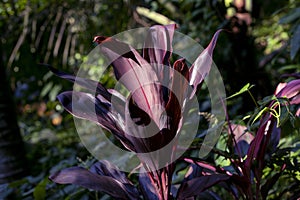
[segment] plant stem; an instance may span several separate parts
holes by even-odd
[[[255,99],[250,91],[251,90],[247,90],[249,94],[250,95],[252,100],[253,100],[254,103],[257,108],[259,107]]]

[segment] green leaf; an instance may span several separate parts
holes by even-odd
[[[247,115],[245,116],[244,116],[242,120],[244,121],[245,120],[251,117],[251,115]]]
[[[46,186],[49,181],[47,177],[41,181],[35,188],[33,193],[34,197],[35,200],[44,200],[46,197]]]
[[[259,118],[267,111],[269,111],[269,109],[270,108],[266,107],[264,108],[257,114],[253,120],[253,121],[251,125],[253,125],[255,121]]]
[[[24,179],[22,179],[9,183],[9,187],[11,188],[15,188],[19,187],[24,184],[28,183],[28,181],[25,177]]]
[[[291,39],[291,43],[290,46],[291,44],[290,56],[292,60],[294,59],[296,55],[299,50],[300,46],[300,23],[296,28]]]
[[[236,93],[226,98],[227,99],[229,99],[237,96],[241,94],[250,90],[254,85],[250,85],[250,83],[247,83],[244,87],[240,89],[241,90]]]
[[[280,74],[284,73],[286,71],[291,70],[295,70],[300,69],[300,64],[293,64],[291,65],[287,65],[279,68],[278,71]]]
[[[60,91],[61,91],[62,87],[61,85],[55,85],[51,90],[49,93],[49,97],[50,101],[55,101],[56,97]]]
[[[53,82],[49,82],[49,84],[48,82],[42,90],[40,96],[42,98],[46,96],[52,88],[53,86]]]

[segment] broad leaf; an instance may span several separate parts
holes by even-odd
[[[195,178],[183,183],[182,184],[178,192],[177,200],[178,199],[184,199],[189,197],[196,196],[200,194],[207,189],[217,184],[222,181],[225,181],[230,179],[230,176],[225,174],[213,174],[211,175],[203,176]]]
[[[188,90],[189,70],[187,65],[184,59],[179,59],[174,63],[173,67],[175,71],[173,73],[173,77],[172,81],[171,90],[169,93],[169,99],[166,106],[166,111],[169,118],[167,127],[173,132],[175,133],[177,129],[179,129],[182,127],[178,127],[179,122],[182,116],[182,109],[184,109],[183,105],[187,97],[189,91]]]
[[[251,133],[246,131],[247,129],[247,127],[240,125],[238,125],[232,124],[231,127],[232,130],[234,135],[234,138],[236,142],[236,145],[234,142],[234,146],[235,152],[240,153],[243,158],[246,155],[251,142],[254,138],[254,137]]]
[[[260,125],[255,137],[252,141],[249,148],[247,153],[247,157],[245,161],[245,168],[243,169],[245,174],[248,177],[249,181],[251,177],[250,174],[250,170],[252,166],[254,160],[259,163],[259,167],[257,167],[256,171],[258,171],[262,170],[266,151],[267,150],[267,146],[269,142],[274,128],[276,129],[276,126],[273,125],[276,124],[276,120],[273,116],[268,113],[261,119]],[[259,178],[261,177],[257,177],[255,178]]]
[[[149,28],[147,36],[144,43],[143,52],[143,57],[151,66],[155,72],[161,84],[165,86],[170,82],[170,59],[172,52],[172,43],[174,32],[176,28],[176,24],[169,24],[171,25],[163,26],[157,25]],[[162,100],[165,104],[168,100],[168,91],[166,88],[162,88]]]
[[[191,96],[194,96],[195,92],[196,93],[198,85],[201,83],[208,74],[210,71],[213,60],[212,59],[213,50],[214,50],[219,34],[222,30],[218,30],[214,35],[210,43],[207,47],[199,56],[193,64],[191,68],[190,69],[190,85],[192,85],[194,87]]]
[[[296,55],[300,48],[300,25],[299,23],[295,30],[291,39],[290,43],[291,45],[290,56],[292,60],[294,59]],[[298,9],[299,10],[300,12],[300,9]]]
[[[162,107],[157,110],[152,107],[154,105],[163,105],[161,86],[158,84],[153,84],[159,82],[157,75],[150,64],[143,58],[140,55],[137,51],[127,44],[119,41],[113,38],[108,38],[97,36],[94,40],[99,44],[98,46],[100,50],[107,58],[109,63],[112,63],[115,75],[117,80],[121,82],[131,93],[133,99],[139,107],[149,114],[155,123],[159,124],[159,116],[163,111]]]
[[[139,195],[133,185],[128,184],[124,184],[118,180],[111,177],[97,175],[86,169],[81,167],[73,167],[64,169],[53,174],[48,178],[56,183],[63,184],[73,184],[90,189],[106,193],[117,199],[129,199],[127,200],[135,199],[139,199],[138,195]]]
[[[125,120],[125,132],[128,133],[126,136],[131,142],[135,148],[135,152],[140,153],[147,153],[155,151],[160,149],[170,143],[175,136],[176,133],[167,128],[159,127],[154,122],[149,120],[148,113],[146,113],[134,104],[133,100],[126,101]],[[147,160],[151,163],[152,161]],[[145,157],[148,159],[148,156]],[[158,157],[159,159],[159,154]]]
[[[276,126],[278,125],[275,123],[274,122],[272,129],[271,137],[269,142],[268,147],[269,154],[271,154],[276,150],[279,143],[280,138],[281,134],[281,128]]]
[[[285,16],[283,17],[279,20],[279,23],[283,24],[290,23],[295,20],[299,19],[300,15],[300,8],[298,7],[297,7],[293,9]]]
[[[294,104],[299,104],[300,102],[300,94],[299,96],[300,90],[300,79],[295,79],[297,80],[293,80],[286,84],[281,90],[277,91],[276,96],[279,97],[285,97],[289,99],[290,99],[291,102],[289,103]]]
[[[110,107],[111,107],[110,103],[103,103],[97,98],[88,93],[67,91],[60,94],[57,98],[68,112],[77,117],[82,119],[86,119],[90,121],[94,122],[109,131],[127,147],[131,150],[134,150],[134,147],[126,137],[124,131],[121,127],[124,122],[115,120],[119,118],[115,114],[110,111]]]
[[[160,68],[169,67],[169,61],[172,51],[172,43],[174,32],[176,28],[176,24],[169,24],[171,25],[163,26],[158,25],[150,27],[148,33],[148,34],[145,41],[143,51],[143,55],[144,59],[148,61],[151,64],[158,64],[157,66]],[[156,71],[157,73],[161,70],[157,69]]]
[[[58,76],[72,82],[76,82],[79,85],[83,87],[99,94],[103,96],[106,100],[110,100],[111,98],[111,93],[101,84],[99,82],[88,79],[86,79],[69,74],[59,70],[49,65],[44,65],[47,66],[49,70],[57,76]]]
[[[125,173],[119,170],[116,166],[109,162],[105,160],[100,160],[91,166],[90,171],[96,174],[103,176],[108,176],[113,178],[121,182],[122,183],[126,183],[131,184],[131,183],[128,179]]]

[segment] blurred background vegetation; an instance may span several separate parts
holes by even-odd
[[[75,74],[88,53],[94,48],[92,41],[95,35],[110,36],[129,29],[160,24],[178,23],[180,32],[190,36],[205,47],[216,30],[222,28],[228,30],[220,36],[214,55],[214,60],[222,74],[228,96],[236,92],[248,83],[255,85],[251,90],[257,101],[268,95],[272,95],[278,83],[287,79],[282,75],[300,72],[299,52],[300,44],[300,0],[267,0],[263,1],[253,0],[101,0],[82,1],[68,0],[61,1],[30,0],[0,0],[0,68],[1,89],[0,94],[0,199],[94,199],[107,197],[94,192],[72,186],[59,186],[47,181],[49,173],[68,166],[79,165],[88,166],[94,160],[81,144],[70,115],[66,114],[56,100],[56,94],[72,88],[72,84],[55,77],[39,63],[46,63],[65,71]],[[245,94],[228,102],[229,116],[234,119],[254,110],[255,106],[249,95]],[[299,130],[293,130],[285,136],[290,143],[294,142],[295,133],[299,138]],[[96,69],[90,68],[91,73]]]

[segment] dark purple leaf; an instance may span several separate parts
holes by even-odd
[[[185,79],[185,80],[180,78],[179,80],[180,80],[181,85],[187,87],[184,85],[188,84],[185,82],[189,80],[189,69],[184,58],[176,60],[173,66],[174,69],[182,75]]]
[[[300,94],[299,94],[295,96],[290,102],[292,104],[300,104]]]
[[[170,80],[170,58],[172,51],[172,43],[174,32],[176,28],[175,23],[170,25],[164,26],[157,25],[149,28],[148,34],[145,41],[143,51],[143,58],[150,64],[157,75],[162,84],[163,85],[167,85]],[[161,91],[164,93],[163,97],[167,97],[167,90]],[[167,98],[165,98],[164,101],[167,102]]]
[[[156,123],[152,119],[149,124],[147,115],[144,111],[135,106],[133,101],[129,100],[126,105],[125,116],[125,132],[128,133],[127,137],[135,147],[135,152],[140,153],[147,153],[158,150],[170,143],[175,136],[176,135],[170,131],[172,130],[165,128],[159,128]]]
[[[188,170],[185,175],[184,181],[187,181],[200,176],[202,175],[202,168],[195,164],[191,164],[188,169]]]
[[[101,176],[106,176],[111,177],[119,181],[127,186],[131,187],[132,183],[130,181],[127,177],[125,173],[119,170],[116,166],[109,162],[105,160],[101,160],[91,166],[90,171]],[[127,191],[133,196],[135,196],[139,193],[137,189],[132,187],[132,189]]]
[[[247,191],[248,186],[250,186],[250,181],[249,183],[248,179],[243,176],[235,175],[237,174],[232,174],[231,172],[227,171],[223,168],[222,167],[214,166],[210,164],[200,160],[197,158],[184,158],[184,162],[185,161],[189,163],[197,165],[198,167],[202,169],[201,172],[201,174],[206,174],[204,175],[217,173],[226,175],[230,177],[231,177],[231,181],[238,187],[245,191]],[[195,171],[192,173],[200,173],[200,171]],[[187,177],[191,177],[190,175]]]
[[[156,190],[150,179],[146,173],[140,173],[139,176],[139,182],[140,188],[144,198],[147,200],[159,200],[159,195],[158,195]]]
[[[273,118],[268,121],[266,126],[264,130],[264,137],[263,135],[260,145],[259,143],[259,148],[256,147],[254,155],[254,157],[252,158],[256,159],[256,163],[253,167],[254,176],[255,176],[257,182],[260,183],[262,175],[262,170],[264,169],[266,156],[267,155],[271,156],[272,153],[276,147],[279,141],[279,140],[280,129],[277,126],[277,121]],[[276,140],[278,140],[278,141],[273,141],[271,140],[272,136],[272,134],[276,134],[275,139]],[[275,147],[271,146],[274,145]],[[274,144],[271,143],[274,142]]]
[[[234,184],[232,177],[230,182],[220,182],[219,185],[220,187],[225,189],[226,190],[231,193],[235,200],[239,200],[240,199],[239,196],[239,191],[238,189]]]
[[[286,84],[280,86],[282,87],[281,89],[277,89],[276,93],[275,93],[277,97],[285,97],[289,99],[291,104],[299,104],[300,102],[300,79],[295,79],[297,80],[293,80]]]
[[[225,174],[213,174],[211,175],[203,176],[195,178],[183,183],[182,184],[178,192],[177,199],[184,199],[190,197],[199,195],[204,191],[209,188],[217,184],[222,181],[225,181],[230,179],[230,176]]]
[[[126,183],[131,184],[131,183],[128,179],[125,173],[119,170],[116,166],[109,162],[105,160],[102,160],[97,162],[91,166],[90,171],[96,174],[103,176],[108,176],[113,178],[121,182],[122,183]]]
[[[128,184],[124,184],[117,180],[111,177],[105,176],[100,176],[91,172],[85,168],[79,167],[73,167],[64,169],[53,174],[48,178],[56,183],[63,184],[73,184],[90,189],[103,192],[108,194],[113,197],[119,199],[139,199],[139,195],[133,185]]]
[[[249,180],[251,179],[251,174],[250,170],[255,159],[258,164],[258,166],[256,166],[255,171],[256,178],[260,180],[260,173],[264,166],[264,160],[266,152],[267,146],[269,142],[272,132],[273,132],[274,124],[276,124],[276,120],[271,114],[267,113],[261,120],[260,125],[255,137],[251,143],[247,153],[247,157],[245,161],[244,175],[246,175]]]
[[[198,166],[213,172],[215,172],[219,171],[219,168],[203,161],[199,161],[199,160],[197,157],[195,161],[193,158],[184,158],[184,162],[185,161],[192,164],[196,164]],[[225,170],[220,170],[223,171]]]
[[[154,63],[155,64],[161,64],[167,66],[169,66],[169,62],[170,56],[172,52],[172,43],[174,31],[176,28],[176,24],[172,24],[165,26],[161,26],[159,25],[153,26],[149,29],[147,37],[144,44],[143,55],[143,56],[150,64]],[[164,66],[159,65],[160,68],[163,68]]]
[[[274,123],[272,129],[271,137],[268,145],[268,149],[270,152],[268,153],[272,154],[276,149],[279,143],[281,132],[281,128],[277,127],[277,123]]]
[[[257,158],[257,155],[260,150],[262,144],[265,137],[264,133],[265,131],[266,125],[267,127],[267,122],[265,122],[259,129],[256,135],[256,136],[251,143],[247,153],[247,157],[245,161],[245,170],[247,178],[250,180],[250,171],[253,160]]]
[[[214,35],[210,43],[207,47],[199,56],[193,64],[191,68],[190,69],[190,85],[192,85],[194,87],[191,96],[192,96],[196,93],[198,85],[201,83],[208,74],[211,68],[212,62],[212,57],[213,51],[215,47],[219,33],[223,30],[218,30]]]
[[[231,124],[231,129],[233,132],[235,141],[237,146],[234,146],[235,151],[238,152],[242,154],[241,156],[243,157],[246,155],[251,142],[254,138],[254,137],[251,133],[246,131],[247,129],[247,127],[240,125]]]
[[[148,113],[150,117],[154,120],[156,124],[160,124],[159,123],[160,114],[163,112],[163,108],[153,109],[153,105],[162,105],[163,100],[162,96],[161,85],[153,83],[159,82],[157,75],[150,64],[146,60],[140,56],[138,52],[129,45],[112,38],[105,38],[100,36],[96,36],[94,40],[99,44],[99,48],[101,52],[107,57],[109,61],[113,66],[116,78],[129,90],[135,103],[143,110]]]
[[[130,115],[130,117],[134,122],[136,125],[141,126],[147,126],[151,123],[151,119],[149,115],[143,110],[138,107],[134,102],[132,98],[130,98],[128,106],[129,106],[128,110]]]
[[[149,135],[152,134],[152,130],[150,134],[149,133],[141,132],[136,131],[135,135],[141,135],[141,137],[132,137],[128,137],[133,144],[134,144],[136,154],[137,153],[147,153],[156,151],[164,147],[167,145],[171,142],[172,142],[173,137],[172,139],[173,134],[170,133],[170,130],[164,128],[164,129],[158,131],[157,133],[150,137],[145,137],[145,135]],[[158,155],[158,159],[159,158],[162,156]],[[143,135],[144,137],[143,139],[142,137]]]
[[[286,78],[293,77],[297,79],[300,79],[300,73],[291,73],[289,74],[284,74],[279,77],[282,78]]]
[[[128,122],[133,122],[129,115],[130,120],[126,120],[126,130],[123,130],[118,123],[125,123],[116,121],[117,117],[115,114],[110,111],[110,104],[101,102],[101,101],[90,94],[85,93],[81,92],[74,92],[68,91],[60,94],[58,98],[61,103],[67,111],[76,117],[94,122],[112,133],[127,149],[140,153],[144,153],[151,152],[157,150],[161,148],[167,144],[173,139],[174,135],[170,134],[170,130],[166,129],[159,130],[155,123],[151,123],[153,124],[152,128],[147,127],[145,130],[142,126],[136,126],[132,127]],[[155,132],[155,134],[144,132],[141,130]],[[138,128],[136,131],[133,127]],[[130,131],[130,135],[126,133]],[[151,137],[147,137],[147,135],[151,135]],[[130,113],[126,112],[128,114]]]
[[[273,133],[273,141],[270,143],[274,142],[273,146],[276,145],[277,147],[277,142],[280,132],[279,128],[278,130],[276,119],[271,114],[267,113],[261,119],[259,128],[254,139],[251,143],[249,148],[245,162],[245,174],[250,180],[250,170],[252,166],[253,160],[257,160],[258,164],[255,169],[255,173],[257,180],[260,180],[261,171],[264,166],[264,160],[268,144],[269,144],[271,136]],[[300,90],[300,79],[291,81],[286,84],[280,84],[277,88],[275,93],[276,97],[285,97],[290,99],[290,103],[298,103],[300,96],[299,94]],[[272,103],[269,107],[273,106],[273,101]]]
[[[51,72],[55,74],[55,75],[70,81],[73,82],[77,81],[76,82],[77,84],[85,88],[91,90],[89,91],[95,92],[103,96],[106,100],[110,100],[111,98],[111,93],[101,84],[99,82],[88,79],[86,79],[79,77],[73,76],[75,75],[68,74],[53,67],[49,65],[45,65],[50,69]]]
[[[94,122],[109,131],[118,139],[123,143],[125,147],[131,150],[134,150],[134,147],[126,137],[124,131],[121,127],[120,124],[125,122],[115,120],[119,118],[115,114],[110,111],[110,107],[111,107],[110,103],[104,103],[90,94],[81,92],[74,92],[68,91],[62,93],[58,95],[58,99],[67,111],[76,117]]]
[[[120,57],[127,59],[131,59],[137,63],[138,64],[143,64],[147,62],[142,59],[140,59],[141,57],[137,51],[129,45],[123,42],[116,40],[115,38],[102,36],[95,36],[93,42],[99,45],[100,45],[100,53],[104,54],[107,58],[108,59],[108,63],[110,63],[114,64],[113,62]],[[115,69],[116,78],[119,79],[122,75],[128,71],[128,69],[123,69],[119,68],[121,69]]]
[[[222,200],[222,199],[216,192],[210,191],[204,191],[204,192],[197,196],[197,198],[192,198],[196,200],[196,199],[200,199],[213,200]]]
[[[188,92],[188,88],[189,70],[184,59],[179,59],[174,63],[173,67],[175,71],[173,72],[173,76],[170,94],[169,95],[169,99],[166,106],[166,112],[169,118],[168,124],[168,128],[175,134],[177,129],[179,129],[182,127],[178,127],[179,122],[182,116],[182,111],[184,100],[186,99]]]
[[[289,98],[290,102],[290,104],[300,104],[300,78],[299,80],[300,73],[293,75],[298,78],[298,79],[291,81],[288,83],[279,83],[276,89],[275,94],[277,97],[285,97]],[[300,117],[300,110],[299,108],[296,112],[296,116]]]

